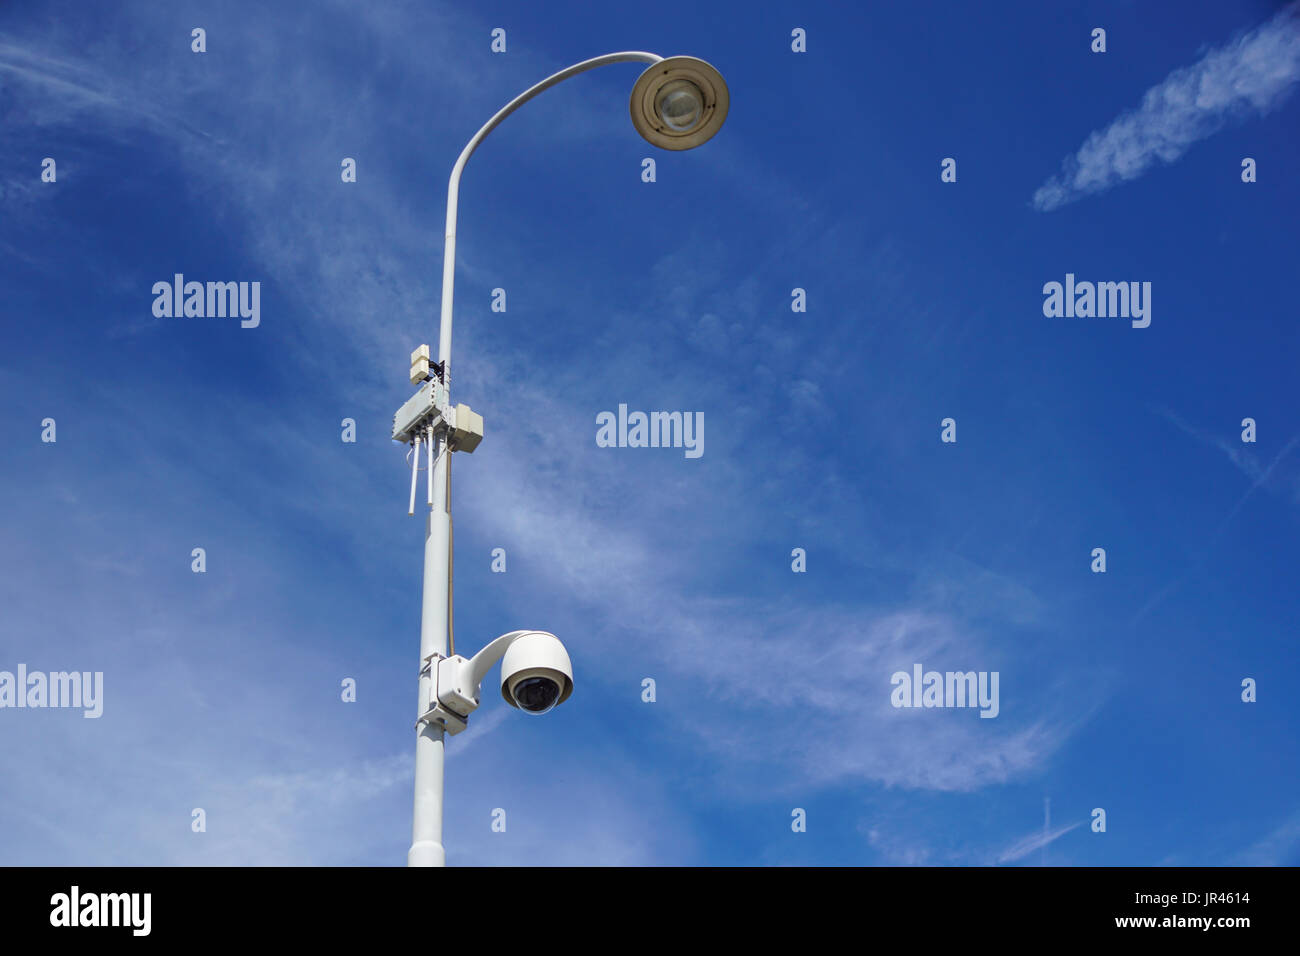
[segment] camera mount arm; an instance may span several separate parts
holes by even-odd
[[[505,655],[511,644],[522,636],[535,632],[528,630],[516,630],[500,636],[490,642],[469,660],[457,654],[447,657],[434,653],[425,659],[424,664],[433,679],[431,687],[432,699],[428,703],[428,708],[419,720],[440,725],[453,736],[466,728],[468,716],[479,706],[481,683],[490,671]]]
[[[476,696],[483,679],[495,664],[503,658],[510,645],[517,639],[531,631],[525,630],[517,630],[498,637],[489,643],[463,665],[465,672],[465,679]]]

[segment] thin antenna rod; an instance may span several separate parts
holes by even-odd
[[[419,450],[421,438],[417,433],[414,442],[414,454],[412,457],[412,475],[411,482],[410,501],[408,511],[409,517],[414,515],[415,496],[418,479]]]
[[[427,426],[428,438],[426,443],[427,465],[427,504],[432,509],[434,504],[433,489],[433,447],[434,441],[432,425]]]

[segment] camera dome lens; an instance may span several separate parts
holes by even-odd
[[[528,713],[540,715],[549,711],[557,704],[560,693],[560,688],[556,681],[546,677],[532,676],[519,681],[514,687],[512,693],[515,701],[521,709]]]

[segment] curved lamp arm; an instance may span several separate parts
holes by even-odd
[[[449,384],[449,364],[451,349],[452,312],[455,264],[455,241],[459,183],[462,172],[469,158],[485,137],[510,114],[523,104],[547,89],[572,76],[603,65],[625,62],[657,63],[664,58],[654,54],[636,50],[609,54],[583,61],[556,73],[518,95],[492,117],[474,136],[464,148],[454,166],[449,180],[446,219],[440,329],[438,359],[444,369],[444,382]]]

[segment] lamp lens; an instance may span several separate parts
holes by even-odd
[[[703,109],[703,98],[698,88],[690,82],[680,80],[666,86],[658,98],[658,111],[665,125],[677,132],[686,132],[698,125]]]

